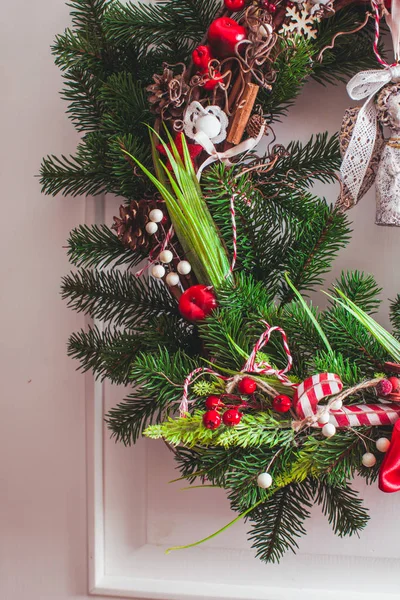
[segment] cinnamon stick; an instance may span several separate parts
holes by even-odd
[[[247,123],[249,119],[258,93],[259,87],[258,85],[251,83],[246,83],[246,85],[237,107],[230,125],[226,141],[234,145],[239,144],[243,136]]]

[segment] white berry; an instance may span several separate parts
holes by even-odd
[[[366,467],[373,467],[376,463],[376,458],[372,453],[368,452],[362,455],[362,464]]]
[[[155,265],[154,267],[153,265],[151,272],[154,278],[160,279],[163,278],[165,274],[165,270],[163,266],[161,265]]]
[[[166,277],[166,281],[167,285],[172,286],[170,287],[176,286],[179,282],[180,281],[179,276],[178,274],[174,272],[169,272]]]
[[[190,273],[192,268],[189,262],[184,260],[184,261],[179,262],[177,266],[178,273],[182,275],[186,275]]]
[[[154,222],[151,221],[146,224],[146,230],[148,234],[152,235],[156,233],[158,229],[158,225]]]
[[[335,435],[336,431],[336,427],[332,423],[328,423],[324,425],[322,429],[322,433],[325,437],[329,438]]]
[[[390,445],[390,440],[386,438],[382,437],[383,438],[379,438],[376,442],[376,447],[378,451],[383,453],[387,452],[388,449]]]
[[[161,252],[159,256],[159,259],[162,263],[167,264],[171,262],[173,258],[173,255],[171,251],[169,250],[165,250]]]
[[[211,139],[215,138],[220,134],[221,130],[221,123],[219,119],[215,116],[211,114],[207,114],[198,118],[195,124],[196,132],[202,132],[206,135]]]
[[[327,411],[326,411],[322,413],[321,414],[318,418],[318,423],[322,425],[324,425],[328,423],[330,418],[329,412]]]
[[[164,216],[162,211],[159,209],[153,209],[149,214],[149,218],[151,222],[157,223],[161,222]]]
[[[260,474],[259,474],[257,478],[257,483],[260,488],[265,489],[269,488],[272,484],[272,477],[269,473],[265,472]]]
[[[341,409],[343,405],[343,404],[342,400],[339,399],[334,401],[330,404],[330,410],[336,411]]]

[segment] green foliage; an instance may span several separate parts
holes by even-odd
[[[147,437],[154,439],[162,438],[174,445],[182,444],[190,448],[197,446],[222,446],[226,448],[232,446],[245,448],[266,445],[270,448],[286,444],[293,439],[294,432],[290,427],[290,423],[278,421],[270,414],[266,412],[258,414],[244,414],[241,421],[236,427],[222,426],[216,430],[211,430],[204,427],[202,420],[203,412],[197,411],[192,415],[175,420],[171,418],[161,424],[149,427],[144,433]]]
[[[253,524],[248,538],[253,542],[252,546],[256,551],[256,556],[266,562],[277,562],[289,550],[293,552],[298,548],[297,538],[306,533],[303,522],[310,517],[310,509],[312,505],[312,489],[310,483],[306,481],[302,483],[291,484],[279,490],[251,513],[250,518]]]
[[[400,336],[400,294],[390,303],[390,319],[394,330],[394,334],[398,339]]]
[[[68,256],[71,263],[77,267],[94,268],[106,267],[112,264],[114,267],[124,265],[129,269],[136,266],[144,259],[145,255],[139,250],[134,251],[126,247],[113,232],[110,228],[105,225],[81,225],[71,231],[68,243]]]
[[[142,326],[150,317],[156,317],[162,314],[167,314],[173,316],[178,314],[176,301],[169,295],[165,287],[152,278],[141,277],[137,278],[129,272],[122,273],[118,270],[108,271],[94,271],[82,269],[78,272],[69,274],[62,279],[62,297],[68,300],[68,305],[75,310],[87,314],[93,318],[111,322],[116,326],[123,326],[129,329],[134,328],[139,322]]]
[[[340,485],[333,486],[325,481],[321,480],[315,484],[316,489],[315,500],[321,506],[323,513],[327,518],[332,527],[335,534],[341,537],[349,535],[357,534],[367,526],[369,519],[368,511],[363,506],[357,491],[353,490],[347,482],[344,482]]]
[[[336,290],[340,290],[343,293],[360,308],[367,312],[372,314],[378,310],[381,301],[378,297],[382,290],[377,284],[375,279],[372,275],[363,273],[358,271],[349,271],[347,272],[343,272],[340,277],[336,282],[334,287],[330,291],[331,293],[336,294]]]
[[[161,347],[158,352],[148,354],[142,353],[137,356],[133,364],[130,378],[136,389],[122,402],[110,410],[106,417],[106,421],[113,437],[127,445],[134,443],[150,423],[158,423],[177,410],[183,391],[182,383],[187,374],[197,366],[196,362],[179,350],[175,353],[170,353]]]

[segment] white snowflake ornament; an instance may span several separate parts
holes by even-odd
[[[286,17],[291,20],[287,23],[283,23],[281,31],[289,35],[294,34],[301,35],[309,39],[315,39],[317,35],[317,32],[315,28],[315,24],[318,20],[317,16],[310,14],[309,8],[292,6],[287,8],[286,13]]]
[[[200,132],[204,133],[215,145],[225,140],[227,135],[228,118],[225,112],[218,106],[209,106],[205,108],[197,101],[193,101],[189,106],[186,111],[184,119],[184,133],[191,139],[196,139],[196,134]]]

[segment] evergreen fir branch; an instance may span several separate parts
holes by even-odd
[[[97,195],[111,190],[104,169],[103,164],[106,153],[105,139],[98,132],[86,134],[84,139],[78,146],[76,155],[67,157],[63,155],[59,158],[53,155],[44,157],[40,171],[40,181],[43,193],[55,196],[59,193],[66,195]]]
[[[280,39],[277,46],[278,52],[273,64],[273,68],[276,73],[276,78],[272,86],[271,92],[262,88],[259,93],[258,100],[261,104],[266,115],[271,121],[280,119],[294,103],[295,99],[300,92],[308,76],[312,73],[311,46],[308,40],[298,37],[295,41],[290,39]]]
[[[68,70],[65,76],[65,86],[61,97],[69,103],[67,113],[78,131],[80,132],[89,131],[95,131],[101,127],[103,112],[103,105],[100,98],[100,89],[99,82],[85,70],[76,67]]]
[[[54,43],[51,48],[52,52],[55,57],[55,64],[63,71],[67,71],[71,69],[89,70],[91,72],[97,72],[101,69],[102,61],[102,50],[101,46],[96,38],[87,37],[87,33],[83,33],[67,28],[64,33],[56,36]]]
[[[115,2],[107,15],[108,31],[119,43],[133,38],[137,45],[144,47],[160,44],[169,45],[184,40],[191,40],[200,42],[212,21],[220,9],[220,4],[214,0],[171,0],[156,3],[152,5]]]
[[[149,147],[148,136],[148,129],[145,124],[153,120],[150,111],[146,93],[144,87],[140,81],[135,81],[132,73],[126,72],[119,72],[112,75],[107,79],[99,91],[99,95],[106,108],[106,113],[102,124],[103,128],[113,134],[116,132],[126,135],[133,134],[137,135],[140,139],[145,138]]]
[[[358,492],[351,488],[347,481],[343,482],[340,486],[334,486],[324,480],[321,480],[316,483],[315,501],[321,506],[323,514],[327,516],[329,524],[331,524],[335,534],[341,537],[357,534],[365,528],[369,520],[368,510],[364,508]]]
[[[137,356],[133,364],[131,374],[131,379],[136,389],[121,403],[110,410],[106,417],[106,421],[112,436],[117,441],[121,441],[126,445],[130,445],[136,441],[146,427],[152,423],[157,423],[176,411],[183,392],[182,383],[187,375],[198,365],[195,361],[187,356],[181,351],[171,354],[166,350],[160,349],[158,353],[146,354],[142,353]]]
[[[193,415],[189,415],[184,418],[176,419],[169,419],[161,424],[149,427],[144,433],[147,437],[154,439],[163,439],[175,446],[181,444],[190,448],[197,446],[222,446],[226,448],[232,446],[245,448],[265,445],[269,448],[288,443],[293,439],[294,433],[289,422],[282,422],[273,418],[271,414],[265,412],[257,414],[244,414],[239,424],[234,427],[221,426],[218,430],[210,430],[204,427],[202,420],[203,412],[197,410]]]
[[[145,258],[145,254],[138,249],[132,250],[123,244],[114,232],[106,225],[80,225],[71,232],[68,241],[68,257],[71,263],[77,267],[94,268],[103,268],[113,264],[114,267],[124,265],[129,269],[136,266]]]
[[[339,81],[343,82],[355,73],[363,70],[376,68],[376,58],[373,52],[371,41],[373,37],[374,22],[371,18],[366,26],[356,34],[342,35],[336,38],[334,48],[325,51],[321,62],[315,60],[312,77],[318,82],[324,84],[333,84]],[[337,11],[331,18],[321,20],[318,26],[318,34],[316,39],[313,43],[313,53],[315,57],[322,49],[331,44],[335,35],[340,32],[352,31],[364,22],[366,11],[366,6],[347,5],[345,10]]]
[[[273,296],[261,281],[257,281],[253,276],[242,271],[235,273],[235,280],[227,280],[223,286],[219,289],[218,296],[219,305],[221,309],[234,310],[241,314],[245,318],[256,314],[260,318],[266,318],[268,310],[273,303]]]
[[[101,331],[96,327],[91,327],[86,331],[82,330],[71,335],[68,345],[68,355],[80,361],[80,369],[84,372],[91,370],[97,378],[107,378],[114,383],[128,385],[132,364],[139,350],[143,348],[140,336],[133,332],[108,329]]]
[[[395,299],[396,300],[391,301],[390,306],[390,319],[393,329],[393,333],[399,340],[400,336],[400,294],[398,294]]]
[[[339,352],[333,352],[329,353],[320,351],[316,351],[316,352],[312,359],[316,372],[329,372],[337,374],[345,385],[349,387],[352,387],[358,384],[363,378],[363,374],[359,366],[353,361]]]
[[[148,142],[139,136],[128,134],[123,135],[117,134],[109,139],[109,145],[107,159],[107,164],[110,168],[110,177],[115,194],[119,195],[129,200],[136,199],[141,196],[153,193],[153,189],[149,185],[147,180],[132,162],[129,158],[129,155],[135,155],[140,161],[140,162],[150,169],[152,168],[151,157],[151,148]]]
[[[323,319],[323,326],[332,347],[336,351],[344,355],[348,360],[352,361],[362,370],[364,377],[373,377],[375,372],[382,370],[382,365],[388,360],[390,360],[389,356],[382,347],[364,327],[350,314],[342,306],[335,306],[324,312]]]
[[[71,10],[70,12],[73,24],[79,31],[94,31],[101,39],[104,35],[103,30],[103,20],[105,15],[113,3],[113,0],[70,0],[67,4]]]
[[[312,290],[315,285],[322,284],[322,275],[329,271],[332,263],[339,250],[345,246],[349,239],[349,229],[347,217],[338,211],[326,205],[324,201],[315,199],[315,212],[303,225],[297,235],[297,239],[292,245],[288,252],[287,261],[287,268],[288,274],[295,287],[303,294]],[[283,284],[280,293],[282,304],[292,301],[294,293],[287,284]]]
[[[334,173],[340,169],[341,159],[339,149],[339,142],[337,133],[328,138],[328,132],[312,136],[306,144],[296,141],[291,142],[286,148],[286,152],[280,159],[271,173],[269,179],[271,183],[279,185],[280,181],[286,184],[292,183],[297,186],[309,187],[312,182],[319,181],[324,183],[335,182],[337,179]]]
[[[371,314],[375,313],[379,308],[381,301],[378,297],[382,290],[377,284],[375,279],[372,275],[363,273],[358,271],[350,271],[346,272],[342,272],[340,279],[336,281],[334,287],[330,289],[331,294],[337,295],[336,290],[340,290],[361,309]]]
[[[250,519],[254,523],[249,534],[249,539],[253,542],[252,546],[256,551],[256,556],[265,562],[278,562],[283,555],[289,550],[295,552],[298,547],[297,538],[305,534],[304,521],[311,516],[309,510],[312,505],[312,488],[310,482],[306,481],[302,483],[291,484],[277,491],[260,506],[250,513]]]
[[[139,324],[143,325],[149,318],[165,314],[173,316],[178,314],[176,301],[170,295],[164,285],[157,282],[152,278],[138,278],[128,272],[122,273],[118,270],[108,271],[92,271],[83,269],[76,273],[72,273],[62,279],[62,297],[68,300],[68,306],[79,312],[83,312],[95,318],[133,329]]]

